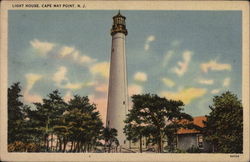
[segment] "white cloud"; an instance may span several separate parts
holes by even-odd
[[[148,51],[150,47],[150,43],[154,41],[155,41],[155,36],[151,35],[149,36],[148,36],[145,43],[144,48],[145,51]]]
[[[52,78],[53,82],[54,80],[56,84],[59,85],[60,85],[62,81],[68,81],[68,78],[66,76],[67,71],[68,71],[66,67],[62,66],[58,68],[56,72],[56,74],[55,72]]]
[[[135,94],[139,94],[142,93],[143,89],[142,86],[135,84],[131,84],[133,85],[129,85],[128,88],[128,92],[129,96],[131,96]]]
[[[69,78],[67,76],[68,69],[66,67],[62,66],[60,67],[59,67],[52,77],[52,80],[57,84],[55,85],[61,88],[67,89],[74,90],[80,89],[88,86],[92,86],[95,85],[91,82],[78,82],[74,83],[70,82]]]
[[[225,78],[223,81],[223,87],[228,87],[230,85],[231,79],[229,78]]]
[[[96,59],[94,59],[86,55],[82,55],[84,56],[80,56],[79,59],[80,63],[91,63],[96,61]]]
[[[26,90],[29,91],[30,91],[35,83],[43,77],[43,76],[39,74],[29,73],[25,75],[26,79]]]
[[[180,61],[178,62],[178,66],[177,66],[173,68],[172,69],[171,71],[176,74],[180,77],[181,76],[187,71],[190,60],[191,62],[192,52],[187,50],[188,51],[184,51],[182,55],[183,60],[182,62]]]
[[[143,82],[147,81],[147,74],[143,72],[136,72],[134,75],[134,80]]]
[[[72,92],[71,91],[67,91],[63,98],[65,100],[63,101],[69,102],[71,98],[72,100],[73,97]]]
[[[36,102],[40,102],[42,101],[42,97],[40,95],[34,94],[30,94],[30,90],[32,89],[34,85],[38,80],[42,79],[43,76],[39,74],[29,73],[25,75],[26,81],[26,86],[24,90],[24,100],[27,102],[31,103]]]
[[[174,51],[173,50],[169,50],[164,56],[163,61],[163,67],[165,67],[168,63],[172,57],[172,56],[174,53]]]
[[[211,94],[218,94],[220,91],[220,89],[213,89],[212,91],[211,89]]]
[[[70,55],[74,50],[75,52],[75,48],[74,47],[64,46],[64,48],[63,46],[59,52],[59,55],[63,57]]]
[[[231,69],[231,65],[229,64],[225,64],[219,63],[215,60],[211,60],[211,61],[204,63],[201,64],[200,67],[202,71],[203,72],[207,73],[209,70],[216,71],[221,71],[226,70],[230,71]]]
[[[108,79],[109,75],[109,66],[110,66],[109,62],[100,62],[95,64],[94,63],[91,67],[90,65],[90,72],[94,75],[99,75],[107,79]]]
[[[73,90],[80,89],[84,86],[83,83],[71,83],[69,82],[63,86],[61,86],[62,88],[69,89]]]
[[[54,43],[47,42],[45,41],[43,42],[37,39],[33,39],[35,40],[30,41],[31,46],[35,49],[37,50],[40,55],[45,56],[52,50],[55,45]]]
[[[165,77],[166,78],[162,78],[162,82],[167,86],[171,88],[171,87],[175,86],[175,82],[170,79]]]
[[[165,97],[169,99],[177,100],[181,100],[182,101],[186,104],[188,104],[192,102],[193,100],[201,97],[205,95],[207,91],[206,89],[202,88],[196,88],[192,87],[190,88],[184,89],[180,91],[176,92],[172,92],[164,91],[160,92],[160,95]]]
[[[28,92],[24,92],[24,96],[23,94],[24,98],[24,102],[25,101],[29,103],[43,102],[42,101],[42,97],[39,95],[35,94],[31,94]]]
[[[108,90],[108,84],[100,84],[95,87],[95,91],[100,92],[107,92]]]
[[[214,80],[210,79],[206,79],[201,78],[197,79],[197,81],[198,83],[206,85],[210,85],[214,84]]]
[[[72,56],[73,60],[77,61],[79,57],[80,53],[79,55],[79,51],[76,51],[72,53]],[[83,56],[82,55],[82,57],[83,57]],[[81,59],[80,58],[80,60],[81,60]]]
[[[151,42],[155,40],[155,36],[151,35],[147,38],[147,42]]]
[[[96,61],[96,59],[94,59],[86,55],[81,54],[81,52],[76,49],[74,48],[76,47],[64,46],[62,47],[61,48],[59,52],[59,56],[62,58],[69,58],[76,62],[80,64],[84,63],[92,63]],[[82,64],[84,65],[86,64]]]

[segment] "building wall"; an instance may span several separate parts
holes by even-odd
[[[192,133],[194,134],[180,134],[178,135],[177,144],[177,148],[185,151],[193,146],[196,147],[198,147],[198,140],[197,135],[199,134],[195,133]],[[207,152],[211,151],[212,147],[211,145],[203,140],[203,146],[204,147],[200,148],[202,151],[203,152]]]
[[[177,148],[182,150],[186,150],[185,151],[189,148],[193,146],[192,145],[196,147],[197,145],[197,139],[196,134],[180,134],[182,135],[178,135],[177,144]]]

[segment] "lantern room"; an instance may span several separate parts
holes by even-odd
[[[122,15],[121,14],[119,10],[118,14],[113,17],[113,25],[111,30],[111,34],[112,36],[117,33],[125,33],[123,34],[127,35],[126,23],[125,21],[126,17]]]

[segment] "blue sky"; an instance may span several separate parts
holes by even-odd
[[[241,99],[242,65],[241,47],[242,43],[241,11],[120,11],[126,18],[128,33],[126,40],[126,47],[129,94],[146,93],[154,93],[170,99],[180,99],[185,103],[184,111],[194,116],[206,115],[210,112],[209,106],[212,102],[212,96],[218,95],[227,90],[233,91]],[[111,38],[110,31],[112,23],[112,17],[118,13],[114,10],[98,11],[94,10],[90,11],[85,10],[81,11],[66,10],[48,11],[43,10],[17,11],[9,11],[8,80],[10,86],[14,82],[20,81],[23,88],[23,101],[28,104],[39,101],[53,90],[59,89],[63,97],[67,101],[75,94],[89,96],[90,100],[96,104],[104,120],[106,114],[107,94]]]

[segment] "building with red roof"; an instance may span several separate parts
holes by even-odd
[[[212,147],[210,144],[204,141],[202,132],[200,130],[196,129],[195,129],[182,128],[177,131],[177,148],[181,150],[185,150],[185,151],[192,147],[198,148],[203,151],[206,152],[210,151]],[[197,117],[193,117],[193,121],[192,122],[184,120],[180,121],[181,123],[186,124],[193,124],[201,128],[205,127],[203,121],[205,121],[208,119],[204,116],[199,116]]]

